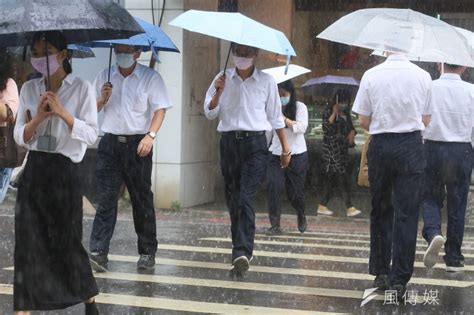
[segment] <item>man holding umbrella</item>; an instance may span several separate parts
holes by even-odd
[[[265,132],[275,129],[282,146],[281,167],[286,168],[290,162],[291,154],[284,130],[285,125],[283,121],[281,106],[277,85],[271,76],[255,68],[254,61],[258,54],[258,48],[232,43],[232,52],[235,68],[227,70],[216,77],[207,91],[204,107],[205,114],[208,119],[220,118],[217,130],[222,134],[220,141],[221,171],[224,177],[226,201],[230,212],[232,240],[233,245],[231,274],[240,277],[249,269],[249,263],[252,258],[254,242],[255,226],[255,211],[252,205],[254,197],[265,173],[268,148]]]
[[[140,257],[137,263],[137,269],[153,268],[155,264],[155,254],[157,249],[156,224],[153,196],[151,189],[152,157],[152,150],[155,137],[162,124],[166,111],[171,105],[164,82],[156,71],[137,63],[140,53],[140,47],[118,44],[113,47],[118,64],[111,69],[110,82],[107,82],[108,68],[101,72],[94,81],[97,100],[97,111],[104,110],[104,120],[101,128],[105,134],[99,144],[96,174],[98,182],[98,207],[93,226],[90,240],[91,264],[96,271],[103,272],[107,270],[109,245],[113,234],[117,215],[117,206],[121,184],[125,182],[131,199],[135,228],[138,238],[138,250]]]
[[[370,274],[375,275],[374,287],[385,290],[391,286],[401,299],[406,290],[406,285],[412,275],[415,257],[419,210],[422,198],[422,186],[423,174],[426,163],[423,147],[421,132],[429,122],[431,115],[431,79],[428,73],[412,63],[403,54],[391,54],[385,62],[369,70],[363,75],[358,93],[354,102],[353,111],[359,114],[360,125],[373,136],[368,151],[369,177],[372,200],[371,223],[371,245],[369,265]]]

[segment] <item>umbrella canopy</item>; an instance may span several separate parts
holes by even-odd
[[[338,89],[348,89],[352,92],[355,92],[358,88],[360,82],[352,77],[344,76],[327,75],[325,76],[312,78],[305,82],[301,87],[305,93],[311,94],[317,96],[332,97]]]
[[[311,72],[311,70],[298,65],[291,64],[288,66],[288,70],[286,74],[285,75],[286,66],[282,66],[261,70],[264,72],[269,74],[273,76],[277,84],[281,83],[301,75],[306,73]]]
[[[471,55],[474,56],[474,32],[472,32],[463,28],[455,27],[455,28],[461,35],[465,37],[469,45],[471,51]],[[425,55],[421,56],[419,56],[407,55],[407,58],[412,61],[429,62],[436,62],[436,60],[433,60],[433,56],[430,56],[430,54],[428,51]],[[375,50],[370,54],[373,55],[383,57],[387,57],[387,55],[385,51],[379,50]]]
[[[74,44],[69,44],[68,47],[68,49],[72,51],[72,58],[78,58],[82,59],[87,58],[92,58],[96,56],[90,47]]]
[[[405,54],[418,58],[428,58],[433,62],[443,62],[462,65],[474,65],[470,47],[465,37],[452,26],[447,23],[430,16],[408,9],[374,8],[376,9],[364,9],[353,12],[344,16],[332,24],[316,37],[336,42],[364,48]]]
[[[125,39],[113,39],[96,41],[86,44],[87,46],[94,47],[110,47],[111,44],[121,44],[135,46],[141,46],[143,51],[149,51],[151,46],[155,50],[167,51],[174,52],[180,52],[176,46],[168,36],[167,34],[162,31],[160,27],[153,24],[147,22],[137,17],[134,17],[135,21],[143,28],[145,32],[141,34],[135,35],[129,38]]]
[[[73,58],[79,58],[81,59],[86,58],[90,58],[95,57],[95,55],[93,51],[88,47],[74,44],[69,44],[67,48],[71,51],[72,55],[70,56]],[[15,55],[23,55],[25,59],[23,61],[30,57],[31,53],[29,46],[23,46],[21,47],[10,47],[8,48],[8,52]]]
[[[241,44],[258,48],[279,54],[292,56],[296,56],[295,51],[287,38],[282,32],[262,24],[239,13],[214,12],[194,10],[190,10],[183,13],[170,22],[169,24],[175,26],[191,31]]]
[[[143,32],[143,29],[139,26],[128,12],[117,4],[107,0],[0,0],[0,46],[22,46],[31,44],[32,35],[36,32],[41,31],[59,30],[63,32],[69,43],[77,43],[110,38],[127,38]]]

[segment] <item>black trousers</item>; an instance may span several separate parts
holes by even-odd
[[[350,194],[350,187],[351,185],[350,180],[351,180],[349,175],[347,172],[343,173],[337,173],[331,172],[323,174],[325,175],[323,189],[323,195],[320,204],[326,207],[334,193],[334,191],[339,189],[341,193],[345,203],[346,208],[349,208],[353,206]]]
[[[280,156],[269,154],[269,157],[267,167],[267,197],[269,217],[271,226],[280,226],[280,221],[282,205],[283,191],[285,187],[286,189],[287,196],[290,203],[297,213],[304,215],[305,211],[305,202],[304,187],[308,165],[308,156],[307,152],[295,155],[292,155],[290,164],[286,169],[282,169],[280,165]]]
[[[254,198],[265,173],[266,168],[267,150],[267,142],[264,134],[247,137],[237,138],[234,133],[223,133],[220,142],[221,170],[224,178],[225,186],[225,195],[230,215],[232,240],[233,245],[232,252],[232,259],[242,256],[246,256],[250,259],[253,253],[255,229],[255,211],[253,207]]]
[[[126,142],[119,142],[120,138],[114,135],[106,134],[100,141],[98,149],[98,160],[96,169],[98,200],[98,205],[90,240],[90,250],[108,253],[110,241],[112,237],[116,223],[118,202],[121,185],[125,182],[132,203],[134,224],[138,239],[138,254],[154,255],[157,249],[156,228],[156,220],[153,197],[151,189],[152,157],[152,151],[145,157],[137,156],[137,147],[144,135],[131,136],[127,137]]]
[[[370,220],[371,230],[369,269],[371,275],[389,275],[392,284],[406,284],[410,279],[413,272],[415,257],[417,233],[419,214],[423,193],[423,180],[426,163],[424,148],[420,131],[410,133],[388,134],[373,135],[368,150],[368,154],[370,190],[372,198],[372,208]]]

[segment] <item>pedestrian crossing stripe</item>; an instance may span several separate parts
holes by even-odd
[[[325,248],[330,249],[349,250],[366,251],[370,251],[370,247],[356,246],[343,245],[323,244],[306,243],[296,242],[290,242],[267,240],[257,240],[253,240],[255,244],[269,245],[288,246],[300,247],[313,248]],[[231,239],[226,238],[214,237],[206,237],[204,238],[199,238],[199,240],[205,241],[228,242],[232,242]],[[464,258],[474,258],[474,254],[463,253]],[[416,251],[416,254],[424,255],[424,251]]]
[[[268,257],[286,259],[294,259],[318,261],[326,261],[346,263],[368,264],[368,258],[340,256],[337,256],[318,254],[294,253],[288,252],[279,252],[259,250],[254,250],[253,252],[254,256]],[[231,248],[207,247],[197,246],[181,245],[167,244],[159,243],[159,249],[163,250],[178,251],[193,252],[210,253],[225,254],[230,255],[231,251]],[[464,271],[474,271],[474,266],[465,266]],[[425,268],[422,262],[415,262],[415,267]],[[445,269],[444,265],[438,264],[433,267],[435,269]]]
[[[340,237],[345,236],[351,238],[357,238],[355,237],[362,238],[370,238],[370,234],[368,233],[342,233],[322,231],[306,231],[305,230],[304,235],[313,235],[317,236],[319,235],[334,236],[338,236]],[[464,236],[463,239],[465,241],[470,241],[474,242],[474,236]],[[297,236],[301,236],[303,235],[299,232],[289,232],[286,234],[291,235]]]
[[[324,270],[275,267],[251,265],[249,272],[267,273],[287,275],[321,277],[339,279],[364,280],[373,282],[374,276],[366,273],[341,272]],[[182,267],[210,269],[223,270],[230,270],[230,264],[203,261],[162,258],[156,258],[156,264],[161,265],[177,266]],[[410,283],[429,286],[444,286],[464,288],[474,285],[474,282],[457,280],[412,277]],[[139,256],[117,255],[108,254],[109,261],[125,262],[130,263],[136,263]],[[96,277],[100,278],[103,273],[95,273]],[[12,271],[14,267],[8,267],[3,269]]]
[[[349,243],[366,244],[370,244],[370,240],[354,239],[334,237],[330,238],[326,237],[318,237],[299,235],[301,236],[288,235],[284,234],[278,235],[255,234],[256,237],[266,237],[272,239],[292,239],[304,241],[321,241],[332,242]],[[470,241],[464,241],[463,244],[462,250],[474,250],[473,246],[474,242]],[[425,248],[429,245],[426,241],[417,239],[417,247]]]
[[[148,308],[168,310],[188,312],[198,313],[227,314],[276,314],[315,315],[328,315],[345,314],[343,313],[309,311],[301,310],[266,307],[233,304],[204,302],[174,299],[150,297],[127,295],[121,294],[101,293],[95,298],[97,303]],[[0,284],[0,294],[9,295],[13,295],[13,286],[6,284]]]

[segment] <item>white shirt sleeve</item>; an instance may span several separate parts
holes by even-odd
[[[214,109],[210,110],[209,108],[212,98],[215,94],[216,90],[214,86],[214,82],[222,75],[222,72],[216,76],[207,90],[204,105],[204,113],[207,119],[212,120],[218,117],[219,112],[220,108],[220,102]],[[224,89],[225,91],[225,86]]]
[[[428,85],[427,100],[423,110],[423,114],[421,115],[432,115],[435,101],[433,97],[432,96],[432,81],[430,77],[428,79]]]
[[[296,105],[297,105],[296,120],[296,124],[293,125],[292,129],[295,134],[301,133],[305,133],[308,126],[308,111],[306,105],[300,102],[297,102]]]
[[[25,83],[22,87],[20,94],[16,121],[14,129],[14,140],[18,145],[24,147],[28,147],[24,140],[24,131],[26,123],[26,112],[27,108],[25,100],[26,98],[26,90],[28,89],[29,83]]]
[[[88,144],[86,145],[91,145],[95,143],[98,137],[98,128],[96,104],[96,100],[94,96],[94,91],[92,87],[89,82],[84,82],[84,83],[81,89],[81,94],[79,97],[83,98],[80,107],[77,112],[77,116],[74,118],[74,122],[73,127],[71,131],[71,138],[82,142]]]
[[[159,73],[156,73],[152,78],[150,84],[149,92],[149,96],[148,100],[152,110],[152,112],[156,112],[160,109],[173,107],[172,106],[164,81]]]
[[[285,127],[285,124],[283,118],[281,101],[279,95],[278,88],[276,83],[273,79],[268,85],[268,96],[265,110],[266,108],[267,119],[271,125],[273,129],[277,130]]]
[[[364,75],[361,80],[358,92],[356,96],[352,110],[353,112],[366,116],[371,116],[372,114],[372,107],[369,95],[368,88],[368,80],[365,75]]]

